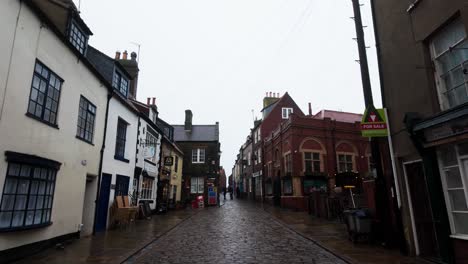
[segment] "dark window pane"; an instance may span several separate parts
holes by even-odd
[[[34,224],[40,224],[42,220],[42,210],[36,210],[35,213]]]
[[[29,190],[29,182],[31,181],[27,180],[20,180],[19,183],[17,191],[18,194],[27,194]]]
[[[30,166],[26,165],[22,165],[21,168],[20,176],[28,177],[30,176],[31,168]]]
[[[17,212],[14,212],[13,216],[12,227],[14,227],[23,226],[24,216],[25,211],[21,211]]]
[[[37,197],[36,209],[42,209],[44,206],[44,196],[41,195]]]
[[[15,195],[3,195],[2,202],[0,210],[4,211],[5,210],[13,210],[14,205]]]
[[[37,196],[35,195],[31,195],[29,198],[28,205],[27,209],[35,209],[36,207]]]
[[[34,211],[27,211],[26,216],[26,220],[25,224],[26,226],[31,225],[33,224],[34,218]]]
[[[0,212],[0,228],[6,228],[10,227],[11,220],[12,216],[12,212]]]
[[[17,186],[17,179],[11,178],[7,178],[5,183],[4,192],[6,194],[14,194],[16,192]]]

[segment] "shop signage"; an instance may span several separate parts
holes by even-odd
[[[154,176],[155,174],[157,178],[157,166],[147,161],[145,161],[144,164],[144,170],[149,174],[151,175],[149,176],[156,177]]]
[[[384,109],[376,109],[371,105],[365,112],[361,124],[361,132],[363,137],[386,137],[388,134],[387,121]]]
[[[143,151],[143,155],[145,159],[149,159],[153,158],[156,154],[156,150],[155,146],[145,146]]]
[[[173,161],[175,159],[171,156],[166,156],[164,159],[164,166],[171,166],[173,165]]]
[[[212,186],[209,186],[208,189],[208,204],[211,205],[216,205],[217,203],[217,192],[216,187]]]

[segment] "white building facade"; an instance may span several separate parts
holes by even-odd
[[[0,2],[0,31],[4,37],[0,44],[0,48],[7,57],[0,61],[0,156],[0,192],[1,196],[0,209],[0,260],[14,259],[17,252],[13,249],[39,242],[46,242],[61,237],[86,235],[92,232],[99,167],[101,157],[100,152],[103,143],[105,118],[109,91],[103,83],[101,77],[93,69],[83,56],[90,31],[75,12],[69,13],[73,8],[73,4],[65,8],[55,7],[53,14],[55,19],[49,19],[47,1],[31,1],[5,0]],[[63,24],[54,24],[58,17],[70,22]],[[74,18],[66,18],[70,14],[75,14]],[[72,26],[80,29],[71,31]],[[77,39],[84,40],[78,43]]]

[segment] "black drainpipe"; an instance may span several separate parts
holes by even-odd
[[[96,231],[97,214],[99,207],[98,209],[98,204],[100,192],[100,187],[102,175],[102,169],[105,146],[105,145],[107,130],[107,124],[109,108],[109,104],[112,97],[112,92],[108,93],[107,100],[105,117],[104,126],[104,132],[102,146],[100,152],[100,158],[98,174],[98,179],[96,195],[95,204],[94,220],[93,225],[93,230],[92,234],[95,235]]]

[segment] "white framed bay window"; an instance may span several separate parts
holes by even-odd
[[[434,35],[430,42],[430,49],[435,68],[434,73],[438,91],[438,94],[441,110],[446,110],[461,104],[468,102],[468,77],[465,73],[468,69],[468,42],[465,28],[461,19],[457,19],[446,26]]]
[[[464,143],[454,146],[454,145],[441,148],[438,151],[438,155],[440,171],[445,199],[451,227],[452,236],[457,237],[462,237],[468,239],[468,143]]]
[[[191,193],[194,194],[203,194],[204,192],[204,177],[191,177],[190,181],[191,185]]]

